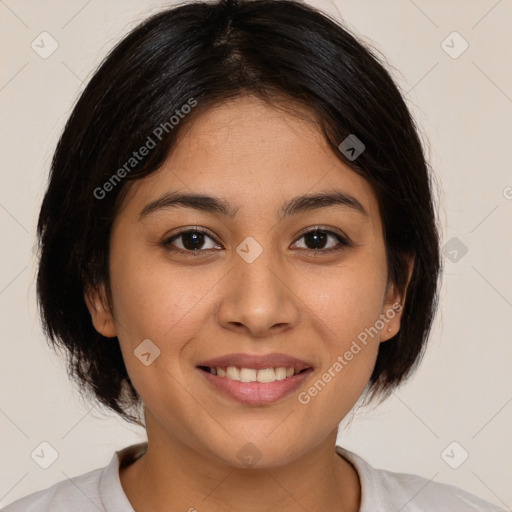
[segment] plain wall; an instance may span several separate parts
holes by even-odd
[[[347,28],[384,54],[422,131],[427,153],[440,185],[439,206],[443,245],[447,244],[440,310],[425,359],[414,377],[379,407],[360,410],[339,436],[337,443],[365,457],[372,465],[395,471],[416,473],[436,481],[454,484],[501,506],[512,508],[512,427],[511,317],[512,203],[511,143],[512,137],[512,2],[469,0],[402,1],[339,0],[310,2],[344,22]],[[73,1],[58,0],[39,2],[6,0],[0,3],[2,58],[0,89],[2,160],[2,185],[0,195],[0,227],[3,239],[0,272],[1,334],[2,338],[0,420],[2,447],[0,506],[61,480],[108,464],[115,450],[146,438],[144,432],[81,400],[66,374],[64,360],[49,350],[41,330],[35,300],[35,227],[53,150],[77,96],[109,49],[138,22],[171,3],[151,0]],[[44,471],[29,456],[45,440],[60,454],[54,464]],[[458,469],[451,469],[440,454],[455,440],[470,456]],[[44,60],[30,46],[44,30],[58,42],[58,49]],[[470,46],[458,58],[448,55],[462,49],[463,40],[450,34],[456,30]],[[463,245],[468,251],[461,257]]]

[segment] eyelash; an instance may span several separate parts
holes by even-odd
[[[164,240],[161,244],[165,249],[172,252],[194,257],[202,256],[210,250],[206,249],[188,250],[180,249],[172,246],[172,242],[185,234],[203,234],[214,241],[214,238],[205,231],[198,229],[185,229]],[[322,233],[336,237],[341,246],[328,249],[299,249],[301,250],[311,252],[316,255],[320,255],[342,250],[352,245],[352,243],[347,238],[342,235],[327,229],[324,229],[320,226],[316,226],[312,228],[301,232],[297,241],[309,234],[316,233]]]

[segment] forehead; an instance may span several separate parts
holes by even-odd
[[[312,115],[299,105],[289,104],[285,111],[253,96],[243,96],[220,104],[203,112],[181,132],[177,142],[161,169],[146,177],[132,183],[125,199],[127,209],[140,211],[149,202],[164,193],[176,191],[212,195],[226,199],[243,215],[280,207],[285,200],[301,195],[334,190],[344,192],[356,198],[372,217],[379,215],[375,194],[367,181],[344,164],[334,153],[326,141]]]

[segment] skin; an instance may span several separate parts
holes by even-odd
[[[102,289],[88,291],[85,297],[95,328],[106,337],[118,337],[129,376],[144,402],[149,451],[137,461],[119,472],[123,488],[136,512],[177,510],[218,511],[359,510],[361,490],[358,476],[351,464],[334,452],[338,425],[353,407],[369,380],[380,346],[399,331],[400,313],[396,314],[324,388],[304,406],[296,399],[299,392],[306,390],[349,349],[353,340],[402,299],[388,278],[381,220],[375,195],[369,183],[336,158],[313,121],[286,113],[253,96],[242,96],[206,111],[187,127],[162,169],[131,185],[112,228],[110,262],[113,309],[109,311]],[[245,405],[224,396],[207,382],[196,368],[200,361],[235,352],[262,354],[279,351],[308,361],[316,369],[296,392],[268,406]],[[233,218],[183,207],[163,208],[139,219],[139,213],[149,203],[170,191],[202,193],[223,198],[239,210]],[[283,203],[297,195],[337,191],[352,195],[367,213],[342,205],[320,208],[279,219],[278,212]],[[182,228],[205,228],[209,235],[196,245],[205,255],[193,256],[171,252],[195,242],[185,235],[164,248],[163,242]],[[134,354],[135,348],[147,338],[160,348],[160,356],[147,367]],[[349,238],[352,244],[345,246],[332,234],[322,243],[303,236],[302,230],[318,226]],[[250,235],[264,250],[250,265],[235,250]],[[248,468],[236,455],[248,442],[255,444],[261,457],[256,465]],[[340,250],[314,255],[315,247]]]

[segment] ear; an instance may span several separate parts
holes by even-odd
[[[380,333],[380,341],[384,342],[395,336],[400,330],[401,319],[405,303],[405,298],[409,283],[411,278],[414,265],[414,258],[410,256],[407,260],[408,272],[406,284],[403,293],[400,293],[397,289],[395,283],[389,281],[387,286],[385,302],[382,311],[381,318],[384,325]]]
[[[114,320],[107,301],[104,287],[102,283],[99,288],[93,287],[89,287],[84,293],[85,302],[91,316],[92,322],[97,332],[106,337],[110,338],[117,336],[116,332]]]

